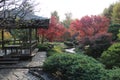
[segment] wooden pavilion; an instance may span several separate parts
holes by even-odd
[[[37,30],[39,28],[43,28],[47,29],[49,25],[49,19],[44,18],[40,18],[36,19],[35,18],[27,20],[28,19],[22,19],[18,20],[7,18],[0,18],[0,24],[1,36],[2,34],[0,42],[1,47],[0,58],[9,57],[11,58],[18,57],[21,59],[26,59],[32,57],[35,49],[37,45],[38,41]],[[4,30],[6,30],[10,32],[12,31],[10,30],[14,30],[16,29],[22,32],[22,30],[26,30],[27,31],[24,31],[28,33],[26,34],[21,35],[25,37],[22,38],[18,38],[10,40],[5,40],[4,37]],[[32,39],[33,33],[34,35],[34,39]]]

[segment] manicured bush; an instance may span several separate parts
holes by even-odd
[[[120,68],[117,69],[107,70],[108,78],[105,80],[120,80]]]
[[[113,44],[110,48],[109,46],[108,50],[104,51],[101,57],[101,62],[106,65],[107,68],[111,68],[115,66],[120,67],[120,43],[117,43]]]
[[[105,75],[106,73],[104,71],[104,66],[94,59],[90,57],[84,55],[72,54],[58,54],[54,55],[50,57],[44,62],[44,66],[43,67],[44,71],[45,71],[52,74],[56,77],[61,80],[103,80],[104,77],[105,79]]]
[[[52,49],[50,50],[48,50],[47,53],[47,57],[54,56],[52,55],[58,54],[60,54]]]
[[[51,49],[52,47],[53,49],[53,45],[51,44],[46,44],[48,43],[44,44],[38,44],[37,49],[38,47],[39,51],[47,51]]]

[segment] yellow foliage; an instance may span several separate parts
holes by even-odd
[[[54,46],[53,50],[59,53],[62,53],[62,48],[59,46]]]
[[[9,32],[4,30],[4,40],[7,40],[12,38],[12,36]],[[2,34],[0,29],[0,41],[2,38]]]

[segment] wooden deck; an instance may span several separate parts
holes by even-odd
[[[20,61],[27,60],[31,60],[34,55],[35,57],[36,52],[37,54],[38,49],[35,49],[32,53],[31,55],[27,53],[27,49],[25,52],[24,50],[24,54],[22,53],[23,54],[19,53],[12,53],[14,52],[10,53],[8,50],[9,54],[8,52],[7,55],[1,55],[0,58],[0,65],[7,64],[15,64],[19,62]],[[0,54],[1,54],[1,53],[0,52]]]

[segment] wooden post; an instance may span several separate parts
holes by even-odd
[[[5,44],[4,39],[4,30],[3,28],[1,34],[2,32],[2,50],[4,50],[4,42]],[[6,56],[6,51],[5,54]]]
[[[4,37],[4,28],[2,28],[2,50],[4,50],[4,42],[5,44]],[[4,1],[4,8],[3,6],[4,16],[3,14],[4,20],[6,16],[5,13],[5,0]],[[6,54],[6,49],[5,51],[5,56]],[[5,26],[4,25],[4,27],[5,27]]]
[[[37,32],[37,28],[35,28],[35,37],[37,41],[38,44],[39,40]]]
[[[3,28],[1,33],[2,35],[2,50],[4,46],[4,41],[3,43],[4,37],[4,33]]]
[[[32,46],[31,42],[32,38],[32,30],[33,29],[29,28],[29,40],[30,48],[29,46],[30,52],[30,56],[32,52],[31,46]]]

